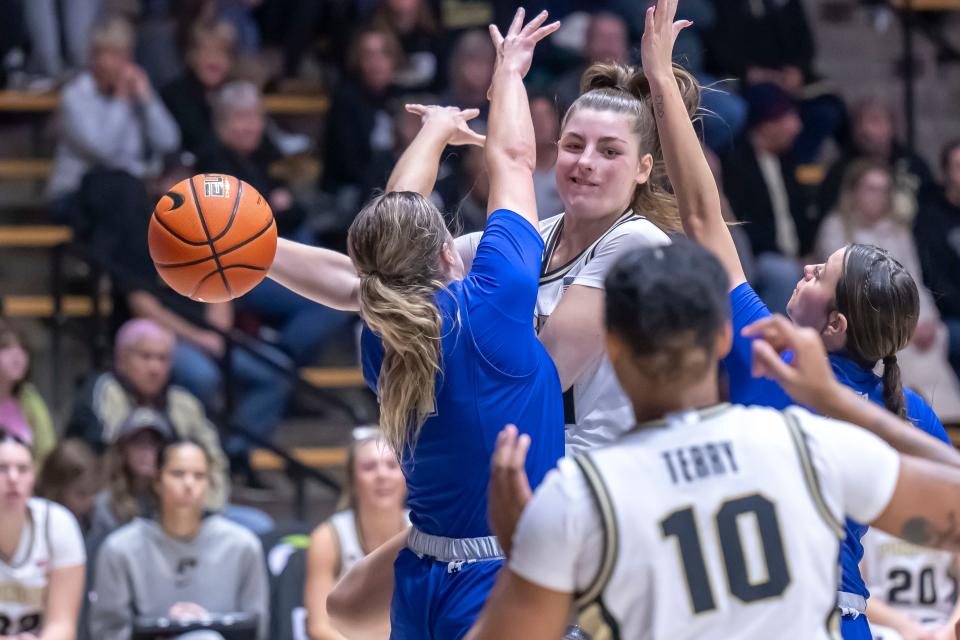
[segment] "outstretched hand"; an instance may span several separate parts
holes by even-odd
[[[523,510],[531,498],[532,492],[525,470],[525,460],[531,441],[528,434],[519,435],[517,427],[509,425],[498,434],[494,453],[492,457],[488,500],[489,518],[491,528],[505,552],[509,555],[513,534]]]
[[[644,72],[648,74],[655,73],[662,73],[672,76],[672,58],[674,45],[678,35],[682,30],[692,25],[691,21],[685,20],[675,21],[676,13],[679,0],[658,0],[647,9],[645,17],[645,27],[641,42],[641,61]]]
[[[755,322],[742,330],[743,336],[756,338],[753,343],[753,360],[752,373],[754,377],[766,377],[779,383],[794,401],[807,406],[821,413],[827,413],[828,402],[841,386],[834,375],[823,343],[818,333],[812,329],[798,327],[783,315],[775,315]],[[793,353],[790,363],[784,361],[780,354],[788,351]]]
[[[548,12],[544,10],[524,26],[525,10],[521,7],[517,11],[505,37],[495,25],[490,25],[489,30],[497,55],[496,70],[510,70],[519,72],[522,78],[526,75],[530,68],[535,47],[538,42],[561,27],[559,20],[546,26],[542,26],[548,16]]]
[[[478,109],[469,109],[463,110],[450,106],[443,106],[412,104],[407,104],[405,107],[408,112],[420,116],[423,127],[434,126],[445,128],[447,136],[447,144],[454,145],[470,145],[483,146],[486,137],[471,130],[467,122],[477,117],[480,113]]]

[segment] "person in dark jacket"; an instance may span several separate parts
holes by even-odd
[[[949,354],[952,366],[960,374],[960,275],[960,138],[945,145],[941,154],[941,166],[944,178],[942,188],[930,189],[922,200],[914,229],[921,260],[925,283],[934,295],[942,319],[948,328],[949,338]]]
[[[797,164],[791,150],[794,142],[802,127],[795,103],[788,94],[774,84],[763,84],[750,87],[743,94],[749,106],[747,132],[723,160],[723,185],[733,210],[741,220],[755,257],[755,287],[762,298],[773,309],[783,312],[801,274],[800,258],[811,251],[816,229],[814,222],[808,218],[806,202],[795,176]]]

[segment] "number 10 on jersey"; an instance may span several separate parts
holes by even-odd
[[[758,493],[724,502],[715,517],[716,536],[711,538],[718,540],[724,563],[730,593],[745,604],[782,595],[790,581],[779,524],[773,503]],[[692,606],[695,614],[703,613],[717,608],[707,570],[699,528],[692,507],[671,514],[660,522],[663,537],[676,537]],[[752,583],[748,572],[740,530],[738,526],[738,517],[753,514],[762,546],[766,579]]]

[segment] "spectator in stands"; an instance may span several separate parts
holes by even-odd
[[[326,611],[326,599],[338,578],[345,573],[361,558],[409,526],[408,512],[405,507],[406,492],[404,479],[396,456],[376,429],[358,428],[354,440],[349,447],[346,466],[346,483],[338,512],[314,530],[310,542],[304,599],[307,610],[307,632],[310,640],[338,640],[344,637],[331,627]]]
[[[212,470],[213,488],[209,493],[208,508],[216,510],[225,504],[229,487],[226,464],[216,428],[208,419],[200,401],[185,389],[170,383],[171,366],[176,343],[173,333],[151,320],[137,319],[126,322],[117,333],[114,349],[114,369],[91,378],[78,393],[66,430],[67,436],[84,440],[98,453],[104,452],[109,445],[119,439],[125,423],[138,408],[149,408],[163,413],[178,437],[195,439],[204,443],[213,459]]]
[[[776,2],[759,2],[755,0],[715,0],[716,21],[712,29],[704,34],[707,45],[707,61],[713,65],[709,70],[716,76],[740,78],[746,85],[774,83],[796,99],[803,127],[794,144],[795,156],[800,163],[814,163],[819,156],[823,143],[832,137],[841,138],[846,118],[846,112],[843,100],[830,92],[814,69],[815,44],[804,9],[802,0],[780,0]]]
[[[488,34],[481,30],[471,30],[463,33],[456,42],[450,55],[448,78],[448,91],[441,99],[440,104],[455,106],[462,109],[477,108],[481,111],[480,119],[485,121],[488,108],[487,92],[492,79],[496,54]]]
[[[157,463],[160,449],[167,443],[177,438],[174,428],[163,414],[153,409],[141,407],[134,410],[121,426],[104,455],[106,487],[95,496],[90,532],[88,536],[89,548],[94,549],[113,531],[137,517],[153,517],[156,513],[156,503],[152,488],[157,476]],[[213,484],[217,481],[211,476],[209,483]]]
[[[368,26],[358,32],[351,43],[347,63],[347,76],[343,84],[334,92],[326,126],[326,143],[324,157],[324,183],[326,189],[337,196],[342,209],[357,210],[361,200],[360,189],[368,164],[376,151],[391,149],[394,145],[392,124],[387,104],[393,94],[395,81],[402,54],[401,46],[392,32]]]
[[[100,548],[97,558],[90,618],[90,634],[99,640],[127,640],[131,636],[137,616],[201,622],[206,616],[238,612],[258,615],[259,640],[267,639],[269,598],[266,568],[260,543],[252,533],[218,515],[205,515],[204,511],[210,479],[210,457],[202,444],[190,441],[177,441],[166,445],[160,452],[155,490],[158,508],[158,520],[137,518],[108,537]]]
[[[820,187],[818,195],[818,208],[821,216],[826,215],[836,207],[839,198],[843,177],[851,164],[858,159],[870,159],[886,164],[892,168],[895,181],[895,201],[896,215],[905,221],[912,221],[916,212],[918,193],[934,185],[933,176],[927,164],[920,156],[906,148],[896,137],[895,115],[889,104],[875,97],[868,97],[856,102],[851,111],[851,126],[852,140],[829,169]]]
[[[421,125],[421,120],[419,116],[406,110],[406,104],[437,104],[437,99],[430,95],[422,94],[406,95],[391,101],[389,108],[392,120],[394,144],[392,148],[375,151],[367,169],[361,189],[361,200],[366,201],[378,190],[382,190],[399,158],[418,133]],[[448,167],[444,167],[439,171],[442,175]]]
[[[744,94],[749,107],[747,129],[732,151],[723,160],[723,175],[724,189],[733,211],[743,223],[755,257],[755,288],[771,309],[783,312],[801,274],[800,259],[811,251],[815,228],[807,215],[806,204],[795,176],[796,164],[791,150],[802,125],[794,102],[790,96],[777,85],[768,83],[749,87]]]
[[[955,371],[960,375],[960,277],[960,176],[960,140],[954,140],[945,145],[941,154],[941,167],[943,174],[943,187],[930,191],[924,199],[917,218],[914,231],[920,251],[920,255],[926,284],[934,294],[941,317],[948,329],[950,338],[949,354]]]
[[[392,31],[402,47],[403,59],[396,73],[395,84],[406,91],[424,91],[437,89],[440,49],[440,31],[433,7],[428,0],[380,0],[373,17],[373,24],[380,29]]]
[[[164,102],[179,126],[182,136],[183,148],[198,156],[209,155],[219,147],[219,141],[214,129],[212,101],[214,95],[225,83],[230,74],[236,60],[236,35],[232,26],[224,21],[211,25],[203,24],[195,25],[190,34],[185,55],[186,69],[182,76],[162,88],[161,92]]]
[[[608,12],[597,12],[591,16],[586,32],[583,53],[584,59],[583,63],[565,73],[558,80],[555,87],[559,113],[565,113],[580,94],[580,80],[583,73],[591,64],[605,62],[630,63],[630,56],[627,25],[621,16]]]
[[[920,312],[912,342],[897,355],[903,382],[928,400],[938,417],[945,422],[960,421],[960,382],[947,361],[948,336],[930,292],[925,286],[917,249],[909,226],[895,215],[892,173],[887,165],[869,160],[860,160],[850,165],[842,185],[838,208],[825,219],[817,238],[817,254],[821,261],[846,244],[857,243],[874,245],[885,249],[904,266],[918,284],[920,299]]]
[[[4,623],[4,638],[65,640],[74,638],[83,592],[85,569],[85,554],[82,535],[73,516],[66,508],[42,498],[32,498],[35,476],[34,464],[29,446],[23,441],[0,432],[0,582],[4,587],[0,592],[0,618]]]
[[[34,385],[29,382],[30,357],[19,334],[4,320],[0,317],[0,425],[4,426],[5,430],[31,444],[33,448],[36,462],[39,467],[56,443],[56,434],[51,416],[44,400]]]
[[[151,157],[177,150],[180,140],[177,125],[153,89],[144,71],[132,62],[134,32],[130,24],[117,16],[96,26],[91,33],[91,68],[77,77],[65,87],[61,98],[60,133],[47,194],[55,221],[73,226],[80,239],[91,244],[96,256],[109,260],[117,250],[127,248],[131,238],[144,235],[152,204],[148,200],[143,182]]]
[[[87,62],[88,44],[91,29],[100,10],[101,0],[30,0],[23,3],[25,21],[29,32],[31,55],[29,70],[38,76],[35,80],[46,80],[44,84],[33,83],[32,89],[50,89],[70,71],[83,68]]]
[[[85,534],[90,528],[94,506],[94,497],[100,488],[100,477],[97,457],[84,441],[77,439],[67,439],[58,443],[47,457],[37,482],[36,492],[37,496],[60,504],[68,509],[76,519]]]
[[[544,218],[557,214],[564,209],[556,184],[556,165],[560,124],[558,115],[553,101],[545,96],[535,96],[530,99],[530,108],[536,143],[536,166],[533,176],[535,193],[538,212]]]

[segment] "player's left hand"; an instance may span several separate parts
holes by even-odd
[[[831,400],[840,385],[832,371],[826,351],[819,334],[812,329],[799,327],[782,315],[773,315],[745,327],[742,332],[745,337],[754,337],[752,376],[757,377],[766,377],[779,383],[794,401],[817,410],[824,406],[824,402]],[[785,363],[780,354],[791,351],[794,357],[790,363]]]
[[[194,620],[202,618],[208,615],[208,612],[200,605],[190,602],[177,602],[169,609],[168,616],[174,620]]]
[[[672,64],[673,48],[678,35],[682,30],[692,25],[691,21],[685,20],[675,21],[677,7],[679,0],[656,0],[658,1],[647,9],[645,17],[645,27],[641,42],[641,55],[642,67],[645,74],[659,73],[669,77],[673,77]]]
[[[437,126],[445,129],[447,137],[447,144],[454,145],[469,145],[484,146],[486,137],[470,129],[468,122],[477,117],[480,113],[479,109],[468,109],[462,110],[456,107],[414,104],[405,104],[405,110],[419,116],[423,126]]]
[[[531,498],[532,493],[525,469],[526,456],[531,442],[528,434],[520,434],[514,425],[509,425],[498,434],[494,452],[492,456],[488,503],[490,525],[505,553],[509,555],[513,534],[524,508]]]

